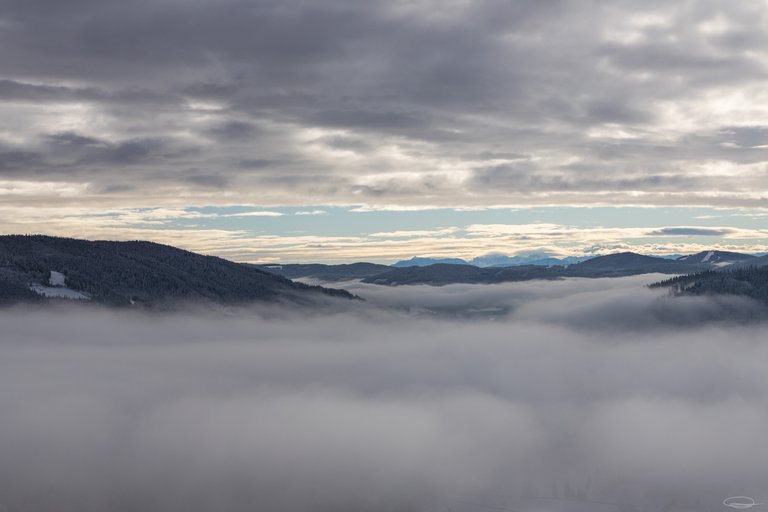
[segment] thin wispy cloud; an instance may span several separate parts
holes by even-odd
[[[252,211],[250,212],[246,212],[229,214],[225,216],[232,217],[279,217],[285,215],[281,212],[269,211]]]
[[[297,211],[294,215],[301,216],[312,216],[323,215],[327,214],[327,212],[323,210],[312,210],[310,211]]]

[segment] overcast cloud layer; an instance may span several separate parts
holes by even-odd
[[[682,205],[764,207],[768,145],[768,3],[757,1],[443,0],[320,0],[139,0],[129,3],[110,0],[1,0],[0,7],[0,193],[5,231],[46,230],[40,217],[85,215],[101,211],[150,206],[259,205],[363,205],[368,208],[481,207],[496,205]],[[85,231],[65,221],[61,233],[130,237],[136,230],[114,228],[108,220]],[[143,236],[171,241],[177,234],[143,232]]]
[[[3,329],[0,345],[0,509],[11,511],[324,511],[478,511],[501,506],[517,511],[617,512],[621,510],[720,510],[723,498],[746,494],[764,502],[768,459],[763,440],[768,427],[765,326],[701,321],[728,308],[744,309],[749,304],[701,299],[666,300],[661,293],[644,293],[639,278],[479,286],[464,288],[471,301],[446,288],[383,289],[419,310],[398,313],[372,306],[388,300],[381,294],[355,312],[313,318],[253,311],[227,317],[208,315],[149,316],[82,309],[53,311],[6,310],[0,314]],[[458,306],[462,303],[513,305],[511,316],[447,322],[424,312],[437,304]],[[671,310],[688,328],[682,329],[658,312]]]
[[[297,1],[101,1],[3,0],[0,16],[0,98],[3,102],[0,167],[4,180],[71,182],[73,193],[104,201],[113,196],[138,198],[150,190],[152,204],[187,193],[218,203],[222,196],[247,202],[304,203],[319,197],[332,202],[479,204],[537,201],[648,203],[684,202],[761,205],[768,137],[766,70],[768,7],[764,2],[546,1]]]

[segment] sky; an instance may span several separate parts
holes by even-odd
[[[0,0],[0,233],[40,233],[96,239],[146,239],[242,261],[269,262],[366,260],[386,263],[415,256],[473,257],[489,253],[579,255],[628,250],[661,254],[682,254],[712,248],[757,252],[768,251],[768,196],[768,1],[560,0],[135,0]]]

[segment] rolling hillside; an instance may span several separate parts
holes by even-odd
[[[167,307],[180,302],[205,302],[223,304],[240,304],[250,302],[309,304],[322,298],[333,297],[348,299],[354,297],[345,291],[305,285],[255,268],[216,257],[200,255],[173,247],[144,241],[117,242],[109,241],[92,241],[34,235],[30,236],[9,235],[0,237],[0,297],[5,303],[19,301],[39,301],[43,294],[61,296],[65,289],[77,294],[82,298],[109,305],[135,305],[151,307]],[[55,276],[60,276],[64,283],[53,283]]]

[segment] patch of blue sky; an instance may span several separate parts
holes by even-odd
[[[293,233],[328,236],[361,236],[384,232],[407,231],[428,231],[455,227],[461,229],[471,225],[484,224],[523,225],[541,223],[588,228],[658,228],[672,226],[723,227],[758,229],[765,227],[765,212],[757,210],[724,210],[709,208],[570,207],[540,207],[515,209],[505,208],[478,210],[459,210],[447,208],[409,211],[371,210],[360,211],[356,207],[316,206],[255,208],[251,206],[202,207],[185,209],[190,213],[202,213],[201,217],[188,217],[168,218],[165,225],[170,228],[218,229],[270,235],[287,235]],[[713,237],[700,237],[708,241]]]

